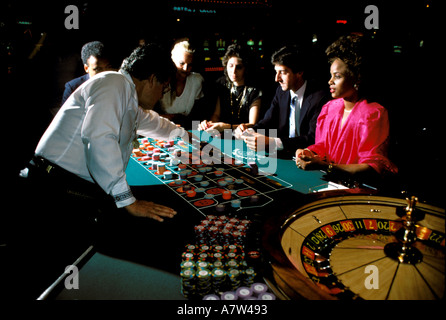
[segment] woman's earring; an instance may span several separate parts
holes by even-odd
[[[360,89],[359,88],[358,84],[354,84],[355,91],[356,90]]]

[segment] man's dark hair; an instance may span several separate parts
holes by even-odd
[[[156,76],[158,82],[166,82],[175,74],[176,68],[171,59],[170,53],[160,46],[151,42],[150,44],[138,47],[132,52],[130,56],[125,59],[121,65],[121,69],[139,80],[144,80],[149,78],[152,74]]]
[[[101,58],[106,58],[104,54],[104,45],[102,42],[98,41],[87,42],[82,48],[81,51],[81,58],[84,65],[88,65],[88,59],[92,56],[98,59]]]
[[[271,63],[274,65],[283,65],[291,69],[293,73],[301,72],[305,72],[307,67],[308,59],[306,52],[303,49],[296,45],[288,45],[290,46],[285,46],[274,52],[271,59]]]

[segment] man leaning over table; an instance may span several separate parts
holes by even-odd
[[[118,72],[111,71],[101,73],[81,85],[67,100],[41,138],[29,167],[29,179],[39,179],[44,185],[52,184],[53,189],[59,182],[66,189],[77,189],[78,193],[94,197],[104,196],[113,199],[117,208],[125,208],[131,215],[151,218],[162,222],[164,218],[172,218],[176,213],[173,209],[151,202],[135,198],[126,180],[125,172],[133,147],[132,143],[139,135],[162,139],[167,139],[171,134],[186,138],[187,132],[151,110],[165,92],[171,76],[175,70],[168,53],[155,44],[139,47],[124,61]]]

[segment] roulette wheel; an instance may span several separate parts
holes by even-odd
[[[445,273],[445,213],[444,209],[422,203],[415,197],[402,199],[373,195],[344,193],[327,196],[329,192],[280,217],[274,217],[265,224],[263,243],[270,268],[269,277],[272,283],[285,299],[354,299],[377,300],[433,300],[444,299]]]

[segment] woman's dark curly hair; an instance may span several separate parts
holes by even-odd
[[[228,46],[225,54],[222,59],[222,64],[224,68],[224,74],[228,80],[227,67],[228,62],[232,57],[236,57],[242,60],[243,65],[245,68],[245,83],[253,82],[254,78],[254,72],[253,68],[254,64],[254,57],[252,52],[250,48],[239,44],[232,44]]]
[[[361,36],[357,35],[350,35],[346,36],[342,36],[328,47],[325,52],[331,65],[336,59],[340,59],[342,61],[346,64],[349,75],[353,77],[357,80],[361,79],[363,75],[364,56],[364,43]]]

